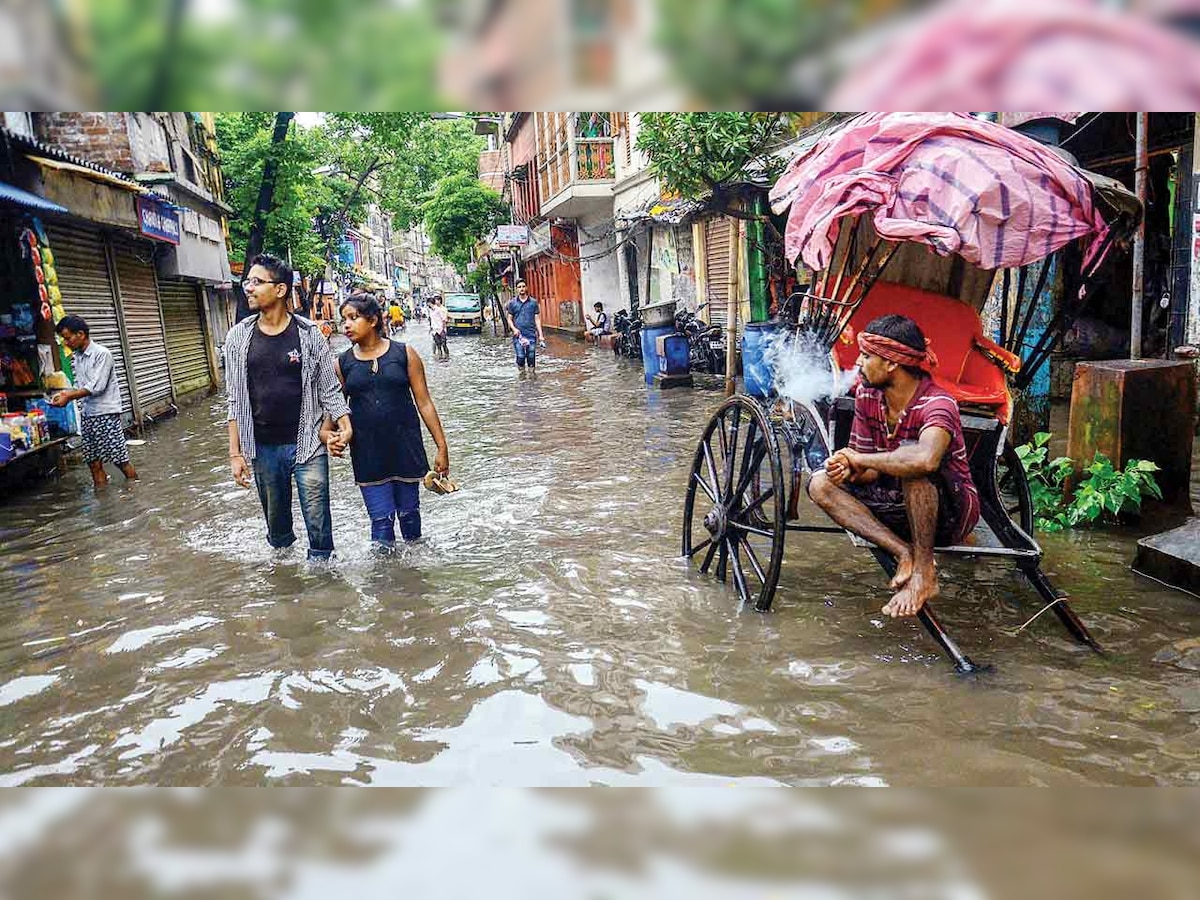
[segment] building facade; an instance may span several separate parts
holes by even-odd
[[[55,208],[38,214],[36,223],[54,259],[62,312],[79,314],[89,321],[96,339],[113,350],[122,387],[124,420],[131,425],[150,421],[171,410],[181,400],[212,390],[221,379],[216,347],[230,324],[228,297],[231,281],[225,238],[228,207],[223,201],[212,116],[196,113],[6,113],[3,140],[7,179],[16,188],[45,199]]]

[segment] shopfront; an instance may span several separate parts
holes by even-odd
[[[77,427],[73,408],[57,409],[47,402],[47,391],[68,386],[67,377],[54,335],[53,322],[62,303],[56,261],[37,216],[65,212],[63,208],[8,184],[0,184],[0,377],[0,489],[6,490],[14,479],[24,478],[32,471],[50,471],[60,465],[64,440]]]

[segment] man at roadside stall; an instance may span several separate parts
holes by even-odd
[[[308,559],[328,559],[334,550],[330,507],[328,456],[319,434],[324,415],[337,424],[336,439],[342,444],[349,444],[352,436],[349,411],[337,377],[329,345],[313,322],[289,312],[287,300],[292,288],[292,269],[274,255],[262,254],[253,260],[243,286],[252,314],[230,329],[224,347],[228,397],[228,429],[230,466],[237,485],[248,488],[252,471],[268,529],[268,543],[275,548],[287,548],[297,541],[293,530],[292,483],[296,486],[309,541]]]
[[[971,478],[957,401],[934,383],[929,373],[938,362],[916,322],[901,315],[886,315],[871,321],[858,336],[859,350],[854,419],[848,447],[833,454],[809,482],[809,495],[835,522],[891,553],[899,565],[890,586],[896,592],[881,610],[890,617],[913,616],[939,592],[933,548],[962,543],[976,526],[980,511],[979,496]]]
[[[72,353],[75,388],[56,393],[49,402],[56,407],[62,407],[74,400],[81,400],[82,455],[90,470],[95,488],[103,487],[109,480],[104,468],[105,461],[113,464],[131,481],[139,477],[131,462],[123,427],[120,388],[113,355],[109,349],[91,339],[88,323],[78,315],[65,315],[54,328]]]

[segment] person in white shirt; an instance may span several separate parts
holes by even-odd
[[[440,296],[436,296],[430,301],[429,312],[430,332],[433,337],[433,346],[435,358],[449,359],[449,352],[447,339],[447,325],[448,313]]]

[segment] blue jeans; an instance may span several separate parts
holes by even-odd
[[[295,543],[292,509],[292,482],[294,478],[309,543],[308,559],[328,559],[334,549],[329,494],[328,457],[321,453],[302,465],[296,463],[296,444],[284,445],[259,445],[253,464],[255,480],[268,528],[268,543],[275,548],[288,547]]]
[[[419,484],[396,481],[373,485],[359,485],[371,522],[371,541],[388,545],[395,544],[394,518],[399,520],[402,537],[407,541],[417,540],[421,535],[421,520],[419,506]]]
[[[513,342],[517,367],[524,368],[527,364],[531,367],[536,367],[536,349],[537,345],[535,340],[530,339],[527,344],[522,345],[520,338],[513,338]]]

